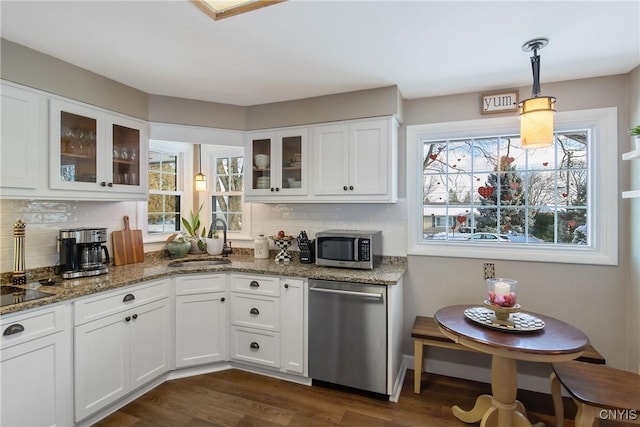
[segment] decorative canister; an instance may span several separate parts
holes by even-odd
[[[259,234],[257,238],[255,239],[254,244],[254,257],[257,259],[267,259],[269,256],[269,242],[267,238],[263,234]]]

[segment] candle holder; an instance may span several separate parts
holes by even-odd
[[[507,325],[512,325],[513,323],[510,319],[511,314],[519,312],[521,308],[520,304],[517,304],[517,281],[512,279],[500,278],[487,279],[487,291],[488,299],[484,301],[484,305],[488,308],[494,311],[495,317],[495,321],[500,324]]]

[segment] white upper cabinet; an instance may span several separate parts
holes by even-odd
[[[391,118],[364,120],[315,127],[313,131],[313,193],[315,201],[366,202],[397,202],[397,122]]]
[[[7,192],[15,191],[24,194],[27,188],[29,193],[35,191],[38,186],[38,174],[42,174],[42,167],[38,153],[39,145],[46,137],[46,98],[42,95],[32,91],[3,82],[1,86],[1,128],[0,151],[0,187]]]
[[[296,196],[293,200],[308,194],[307,151],[308,128],[292,128],[269,132],[252,132],[247,135],[245,149],[248,167],[246,171],[245,190],[245,196],[248,201],[281,201],[286,200],[291,196]]]
[[[51,188],[96,193],[114,193],[120,199],[146,199],[147,189],[147,152],[148,140],[146,123],[76,103],[53,99],[50,102],[50,154],[49,177]]]

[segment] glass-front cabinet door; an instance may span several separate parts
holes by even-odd
[[[289,131],[250,135],[248,142],[248,152],[251,156],[251,166],[247,175],[250,179],[246,181],[250,186],[248,195],[281,196],[303,195],[307,193],[306,161],[307,128],[303,129],[293,129]]]
[[[104,114],[98,111],[79,105],[55,100],[51,100],[50,109],[51,114],[50,129],[50,186],[54,188],[94,191],[98,190],[100,180],[104,175],[104,164],[103,155],[100,151],[104,146],[103,136]]]
[[[144,190],[143,186],[146,181],[146,169],[147,151],[143,142],[146,134],[144,127],[138,122],[121,117],[108,116],[106,129],[107,133],[107,146],[108,154],[111,164],[107,178],[107,182],[112,182],[114,187],[123,192],[138,192]]]
[[[70,102],[51,100],[50,107],[50,188],[95,192],[108,192],[147,195],[147,174],[148,132],[144,122]]]

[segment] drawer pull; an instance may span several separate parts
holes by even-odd
[[[222,302],[225,302],[226,298],[225,300],[225,297],[223,297],[219,300]]]
[[[289,285],[285,283],[284,286],[285,289],[288,289]]]
[[[24,331],[24,326],[20,324],[12,324],[6,328],[3,334],[3,336],[7,336],[19,333]]]
[[[128,294],[123,298],[123,302],[126,302],[135,300],[135,296],[132,294]]]
[[[258,282],[254,280],[255,281],[251,281],[250,283],[250,287],[256,287],[256,288],[260,286]]]
[[[252,349],[259,349],[260,347],[258,343],[256,342],[251,342],[250,347]]]
[[[250,314],[254,315],[258,315],[260,314],[258,309],[254,307],[250,309]]]
[[[126,322],[129,322],[131,319],[130,315],[129,317],[128,315],[125,319]]]
[[[132,318],[134,319],[134,320],[138,318],[138,315],[137,314],[133,314]]]

